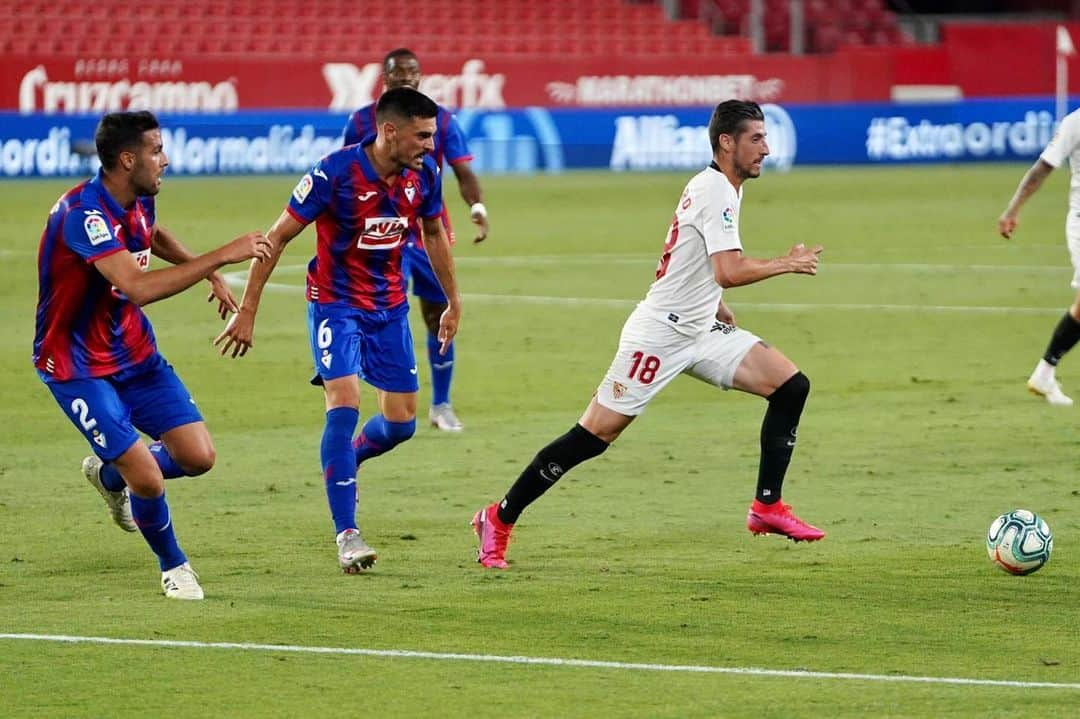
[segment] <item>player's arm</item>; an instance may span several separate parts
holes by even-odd
[[[726,288],[747,285],[775,276],[788,273],[794,273],[816,275],[819,256],[824,248],[820,245],[809,248],[800,243],[796,245],[784,256],[768,259],[746,257],[741,250],[737,249],[716,252],[710,255],[715,280],[722,287]]]
[[[470,219],[478,228],[474,243],[482,242],[487,236],[489,229],[486,209],[482,201],[482,193],[479,181],[468,160],[461,160],[450,164],[456,177],[461,195],[466,204],[470,207]]]
[[[253,334],[255,318],[264,288],[279,260],[287,244],[303,230],[305,226],[286,210],[282,212],[266,235],[268,246],[268,258],[260,262],[251,262],[245,288],[237,314],[232,317],[222,332],[214,340],[214,345],[221,345],[220,352],[223,356],[230,351],[232,357],[243,356],[253,344]]]
[[[439,216],[430,218],[422,218],[422,228],[424,235],[424,246],[427,253],[433,270],[447,298],[448,304],[440,319],[438,338],[441,343],[440,354],[445,352],[457,331],[461,310],[461,299],[456,282],[453,259],[448,237]]]
[[[1030,167],[1021,180],[1017,189],[998,221],[998,229],[1002,237],[1008,239],[1016,228],[1018,224],[1018,216],[1021,208],[1028,198],[1037,191],[1049,174],[1053,171],[1054,167],[1040,158]]]
[[[238,237],[229,243],[212,251],[167,268],[145,272],[141,271],[135,258],[130,252],[112,252],[93,262],[94,266],[106,279],[132,302],[141,306],[172,296],[192,286],[223,266],[253,258],[258,262],[270,258],[270,243],[261,233],[253,232]]]
[[[155,223],[152,233],[151,242],[151,251],[153,255],[173,264],[178,264],[192,260],[196,255],[189,250],[176,236],[160,224]],[[228,312],[238,312],[238,305],[223,276],[219,272],[215,271],[207,278],[211,286],[211,290],[206,302],[211,302],[216,298],[219,302],[218,312],[222,319],[226,319]]]

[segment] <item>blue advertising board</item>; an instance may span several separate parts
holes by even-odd
[[[1050,97],[923,104],[763,105],[772,153],[766,164],[783,170],[795,165],[866,164],[1034,160],[1054,132],[1053,102]],[[545,109],[540,107],[493,111],[462,110],[456,115],[469,140],[476,170],[482,174],[556,172],[573,169],[604,168],[616,171],[680,170],[701,167],[711,156],[706,130],[711,108]],[[181,175],[303,173],[321,156],[339,146],[346,115],[326,112],[257,112],[161,116],[166,151],[170,159],[170,172]],[[0,113],[0,177],[87,175],[96,169],[92,140],[97,117]]]

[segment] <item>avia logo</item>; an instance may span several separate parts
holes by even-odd
[[[357,240],[357,249],[386,250],[392,249],[400,245],[408,227],[408,219],[403,217],[376,217],[372,218],[365,218],[365,225]]]
[[[502,93],[507,77],[502,73],[487,74],[483,60],[473,58],[465,61],[459,74],[424,74],[419,89],[437,103],[453,108],[477,107],[482,108],[504,108],[506,104]],[[380,63],[368,63],[361,67],[348,63],[327,63],[322,66],[322,74],[332,94],[329,110],[349,112],[373,102],[381,89],[379,85],[382,69]]]
[[[366,201],[377,195],[377,191],[369,191],[361,194],[357,195],[357,199],[361,201]]]

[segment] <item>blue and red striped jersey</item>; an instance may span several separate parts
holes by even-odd
[[[317,237],[316,255],[309,264],[307,278],[307,299],[319,303],[343,302],[364,310],[388,310],[406,302],[405,283],[401,266],[401,249],[411,225],[417,224],[417,218],[437,218],[443,212],[441,178],[432,156],[426,156],[419,172],[406,168],[389,185],[382,180],[372,166],[364,149],[376,139],[370,136],[360,143],[346,146],[322,158],[309,173],[303,176],[293,192],[286,211],[301,224],[315,222]]]
[[[452,165],[460,162],[472,160],[464,133],[451,112],[439,105],[436,121],[436,132],[434,138],[434,157],[437,167],[441,172],[445,161]],[[358,143],[364,138],[378,134],[375,113],[376,104],[372,103],[355,111],[350,117],[344,130],[344,145],[350,145]]]
[[[121,251],[132,252],[142,270],[148,269],[156,206],[152,197],[139,197],[129,210],[121,207],[105,188],[100,171],[96,177],[80,184],[65,193],[52,208],[41,238],[38,256],[39,292],[32,360],[39,370],[59,381],[109,376],[145,360],[157,350],[152,325],[142,310],[111,285],[93,265],[97,260]]]

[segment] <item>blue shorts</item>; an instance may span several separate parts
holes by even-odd
[[[316,374],[311,384],[321,385],[326,380],[355,375],[382,391],[406,393],[418,391],[419,387],[412,337],[408,321],[409,305],[405,303],[387,311],[365,311],[344,303],[326,303],[308,302],[308,323],[310,342]]]
[[[140,440],[139,430],[156,440],[164,433],[176,427],[204,420],[190,394],[164,357],[156,353],[140,364],[107,377],[58,381],[39,371],[39,375],[65,413],[87,440],[97,456],[106,462],[115,460]]]
[[[402,273],[407,278],[411,278],[412,291],[415,296],[432,303],[439,304],[447,304],[448,300],[435,274],[426,251],[421,247],[410,241],[402,249]]]

